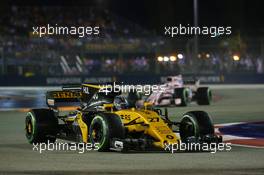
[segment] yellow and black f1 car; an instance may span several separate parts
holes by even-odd
[[[212,143],[216,143],[221,142],[221,138],[215,135],[213,125],[207,113],[202,111],[192,111],[184,114],[180,122],[174,122],[169,119],[167,110],[153,108],[150,103],[144,103],[144,107],[138,108],[128,103],[126,98],[121,95],[121,92],[111,92],[107,91],[108,86],[102,86],[90,84],[83,84],[78,87],[64,87],[58,91],[48,91],[46,95],[47,104],[49,108],[39,109],[33,109],[28,112],[25,121],[26,137],[30,144],[39,143],[55,142],[57,138],[77,142],[98,144],[98,151],[104,151],[115,150],[119,151],[142,150],[164,150],[166,144],[177,144],[181,142]],[[57,108],[61,105],[74,104],[78,103],[78,109],[63,116]],[[173,128],[177,128],[179,134],[175,134]]]

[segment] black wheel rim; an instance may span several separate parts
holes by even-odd
[[[101,144],[104,138],[103,128],[101,124],[97,123],[96,123],[92,126],[91,135],[91,140],[93,143],[97,143]]]
[[[193,123],[189,121],[188,121],[184,123],[182,128],[185,136],[188,137],[196,135],[195,134],[195,129]]]
[[[193,123],[193,121],[188,117],[184,118],[181,122],[180,129],[180,134],[182,142],[187,142],[187,139],[190,137],[197,137],[197,129],[195,125],[195,123]]]
[[[26,123],[26,134],[29,135],[27,136],[32,135],[33,131],[33,127],[32,122],[31,120],[27,120]]]
[[[26,137],[30,143],[32,142],[34,138],[34,134],[36,133],[35,128],[35,124],[33,120],[33,119],[30,114],[28,114],[25,121],[25,133]]]

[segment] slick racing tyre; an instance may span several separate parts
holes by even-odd
[[[25,123],[26,137],[29,143],[33,144],[34,143],[46,143],[49,141],[50,143],[54,143],[56,141],[56,137],[58,128],[58,120],[55,116],[53,111],[48,109],[32,109],[32,110],[28,112],[26,116]]]
[[[89,138],[90,142],[94,145],[97,145],[98,151],[109,151],[110,147],[110,143],[113,138],[123,139],[125,134],[125,132],[121,118],[117,115],[110,113],[99,113],[94,116],[94,117],[90,125],[89,130]]]
[[[200,105],[210,105],[210,104],[212,100],[212,91],[207,87],[200,87],[199,89],[198,87],[196,94],[197,104]]]
[[[206,112],[202,111],[192,111],[185,114],[184,114],[182,120],[181,118],[180,127],[180,135],[182,142],[187,143],[191,141],[190,139],[195,142],[199,140],[199,138],[200,138],[206,135],[214,135],[214,127],[209,116]]]
[[[176,88],[174,91],[174,100],[177,101],[175,100],[179,99],[181,100],[180,104],[176,104],[176,101],[175,103],[176,105],[183,106],[187,106],[188,102],[188,90],[185,88]]]

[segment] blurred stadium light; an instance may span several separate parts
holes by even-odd
[[[237,55],[233,55],[233,60],[235,61],[239,61],[240,59],[241,58]]]
[[[176,56],[170,56],[170,61],[176,61],[177,60]]]
[[[164,62],[168,62],[170,60],[168,56],[164,56],[164,60],[163,58]]]
[[[161,56],[160,56],[156,59],[160,62],[164,61],[163,60],[163,57]]]
[[[183,54],[180,53],[177,55],[178,59],[183,59]]]

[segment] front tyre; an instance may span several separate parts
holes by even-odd
[[[186,143],[190,142],[190,139],[195,142],[207,135],[213,136],[214,134],[214,127],[209,116],[206,112],[202,111],[192,111],[185,114],[184,114],[182,119],[180,123],[180,135],[182,142]]]
[[[92,144],[97,146],[97,150],[100,151],[109,151],[110,147],[110,143],[113,138],[117,138],[121,139],[124,138],[125,132],[121,119],[118,115],[110,113],[99,113],[94,116],[89,129],[89,137],[90,141]]]
[[[58,127],[58,120],[55,116],[53,111],[48,109],[33,109],[27,113],[25,121],[25,125],[26,137],[28,141],[30,144],[37,143],[47,143],[48,141],[52,143],[56,142],[56,138]]]
[[[188,104],[188,95],[189,97],[188,89],[183,87],[184,88],[176,88],[174,91],[174,96],[173,94],[174,98],[175,104],[181,106],[187,106]],[[177,102],[178,99],[180,99],[180,103]]]

